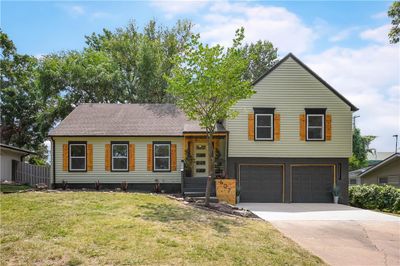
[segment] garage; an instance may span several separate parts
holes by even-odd
[[[240,202],[254,202],[275,203],[279,203],[283,202],[283,195],[284,191],[283,187],[284,183],[284,166],[279,164],[270,165],[266,164],[252,165],[239,165],[240,193]]]
[[[291,165],[291,201],[295,203],[332,203],[332,196],[331,192],[334,185],[334,165]]]

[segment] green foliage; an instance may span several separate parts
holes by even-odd
[[[400,39],[400,2],[398,1],[394,1],[390,7],[388,11],[388,16],[393,20],[391,21],[392,27],[388,35],[389,37],[390,43],[398,43]]]
[[[400,213],[400,189],[393,186],[386,185],[382,186],[373,184],[374,185],[360,185],[350,186],[349,191],[349,201],[352,206],[368,209],[375,209],[384,211],[388,211],[396,213]]]
[[[371,153],[372,151],[369,147],[370,143],[377,137],[373,136],[362,136],[360,130],[361,129],[355,128],[353,132],[353,154],[349,161],[350,171],[362,168],[367,166],[367,157],[368,153]]]

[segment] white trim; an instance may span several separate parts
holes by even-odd
[[[168,172],[172,170],[170,170],[171,158],[171,144],[167,143],[154,143],[153,145],[154,149],[153,156],[153,171],[162,172]],[[156,156],[155,152],[156,148],[155,147],[157,146],[168,146],[169,152],[169,156]],[[168,169],[157,169],[156,166],[156,158],[168,158]]]
[[[86,144],[82,143],[70,143],[69,146],[69,171],[73,172],[74,171],[86,171],[86,158],[87,154],[86,147],[87,149]],[[71,153],[72,149],[70,148],[73,146],[83,146],[85,147],[84,152],[85,150],[85,156],[72,156]],[[77,159],[82,158],[84,158],[84,169],[72,169],[72,160],[73,158]]]
[[[324,140],[325,138],[325,133],[324,129],[325,125],[324,126],[325,120],[325,114],[307,114],[307,129],[306,127],[307,140]],[[321,128],[322,130],[321,134],[321,138],[309,138],[308,133],[309,133],[308,129],[311,128]],[[320,126],[309,126],[309,117],[311,116],[318,117],[322,117],[322,125]]]
[[[128,169],[129,159],[128,161],[129,153],[129,146],[128,144],[120,143],[113,143],[111,149],[111,157],[112,171],[127,171]],[[114,157],[113,152],[114,145],[121,146],[126,146],[127,150],[127,156],[124,156]],[[114,166],[114,158],[119,159],[126,159],[127,163],[126,164],[127,167],[124,169],[115,169]]]
[[[273,140],[274,125],[273,114],[256,114],[255,117],[255,140]],[[257,129],[258,127],[263,128],[269,128],[271,132],[271,137],[269,138],[258,138],[257,135]],[[271,118],[271,126],[259,126],[257,125],[258,121],[258,116],[270,116]]]

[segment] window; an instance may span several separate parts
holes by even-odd
[[[356,178],[350,178],[349,181],[350,181],[350,185],[356,185],[357,183],[357,182]]]
[[[128,169],[128,144],[126,143],[112,143],[112,170],[115,171],[127,171]]]
[[[323,114],[307,114],[307,140],[324,140],[324,119],[325,115]]]
[[[378,179],[379,184],[380,184],[384,185],[382,184],[388,184],[388,177],[379,177],[379,181]]]
[[[256,114],[255,116],[256,124],[255,122],[256,132],[255,140],[273,140],[273,114]]]
[[[170,171],[170,143],[154,143],[153,148],[154,146],[154,171]]]
[[[69,146],[69,171],[86,171],[86,143],[70,143]]]

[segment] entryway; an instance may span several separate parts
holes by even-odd
[[[209,159],[208,152],[208,146],[206,142],[197,142],[195,143],[194,144],[194,153],[193,158],[194,156],[194,171],[193,176],[196,177],[202,177],[207,176],[207,171],[209,162],[208,157]]]

